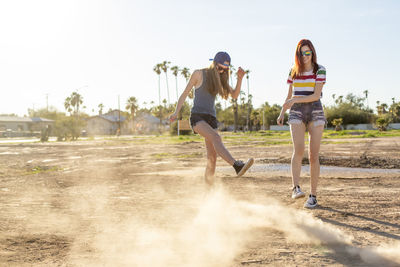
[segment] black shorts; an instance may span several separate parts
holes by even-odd
[[[197,122],[201,121],[205,121],[208,124],[214,129],[217,129],[218,127],[218,123],[217,118],[209,114],[197,113],[192,113],[190,117],[190,124],[193,131],[194,132],[196,133],[193,129]]]

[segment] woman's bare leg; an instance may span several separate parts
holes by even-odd
[[[306,129],[304,123],[299,123],[301,124],[291,124],[290,127],[293,144],[293,152],[291,160],[291,171],[292,177],[293,187],[299,185],[299,181],[301,170],[303,154],[304,154],[305,142],[304,143],[305,131]]]
[[[314,126],[311,122],[309,125],[309,152],[310,170],[311,182],[310,180],[311,188],[311,194],[315,196],[316,196],[318,181],[320,173],[320,169],[319,154],[321,141],[324,128],[324,125]]]
[[[211,140],[205,139],[205,141],[207,152],[207,164],[205,174],[205,180],[207,184],[212,185],[213,185],[214,181],[214,177],[216,166],[217,153],[216,152],[213,144]]]
[[[230,164],[232,167],[235,162],[235,160],[228,151],[223,144],[220,135],[208,124],[204,121],[200,121],[196,123],[196,124],[193,128],[193,129],[207,140],[213,145],[216,152],[222,158],[229,164]]]

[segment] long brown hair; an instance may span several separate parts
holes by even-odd
[[[293,67],[291,72],[291,76],[293,79],[300,75],[300,74],[304,72],[305,68],[305,67],[302,60],[302,56],[301,49],[303,46],[307,46],[311,49],[312,53],[312,57],[313,71],[315,74],[318,70],[317,57],[315,49],[311,41],[307,39],[301,39],[297,45],[295,53],[295,62],[294,67]]]
[[[227,99],[229,95],[230,90],[229,89],[229,85],[228,81],[229,77],[229,69],[223,73],[219,73],[219,72],[216,67],[217,63],[213,62],[210,66],[210,67],[205,69],[206,78],[206,82],[205,86],[209,93],[215,96],[218,94],[224,99]]]

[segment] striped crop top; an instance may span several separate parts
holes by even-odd
[[[316,73],[313,73],[313,71],[305,72],[303,73],[299,76],[294,79],[291,76],[292,69],[289,74],[289,76],[287,82],[288,84],[292,84],[293,91],[293,95],[298,96],[303,96],[312,95],[314,92],[315,84],[318,83],[325,83],[326,81],[326,70],[323,66],[319,65],[319,67]]]

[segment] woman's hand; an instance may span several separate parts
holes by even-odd
[[[283,126],[284,118],[284,113],[281,112],[278,118],[277,117],[277,122],[279,126]]]
[[[285,110],[290,109],[295,102],[295,100],[296,99],[292,98],[288,100],[283,104],[283,107]]]
[[[237,73],[236,72],[238,79],[242,79],[244,77],[245,73],[245,71],[240,67],[239,66]]]
[[[170,123],[171,122],[172,122],[176,120],[177,119],[177,115],[175,112],[169,116]]]

